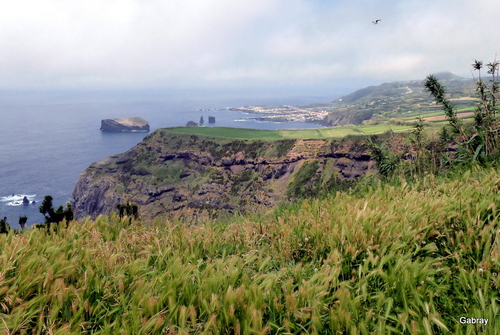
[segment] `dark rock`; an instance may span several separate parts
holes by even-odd
[[[144,193],[151,197],[157,197],[165,193],[175,191],[175,187],[163,187],[165,188],[160,188],[153,190],[145,190],[145,192]]]
[[[172,196],[172,201],[175,202],[183,202],[187,200],[187,197],[181,194],[174,194],[173,198]]]
[[[216,121],[214,116],[209,116],[208,119],[209,125],[211,123],[215,123]]]
[[[235,160],[235,158],[233,157],[223,157],[221,160],[221,164],[224,166],[229,166],[233,164],[234,164]]]
[[[198,124],[196,122],[192,121],[188,121],[186,125],[186,127],[191,127],[198,126]]]
[[[288,172],[288,167],[290,167],[286,164],[283,164],[282,166],[277,169],[276,170],[273,176],[274,179],[278,179],[283,176]]]

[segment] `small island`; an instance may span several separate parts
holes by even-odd
[[[147,121],[140,117],[135,117],[131,118],[125,118],[103,119],[101,122],[101,126],[100,130],[108,132],[147,132],[150,130],[150,126]]]

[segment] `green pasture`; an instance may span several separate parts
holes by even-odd
[[[405,120],[414,120],[419,117],[430,117],[444,115],[444,114],[442,110],[437,110],[439,111],[434,111],[422,113],[412,113],[409,115],[402,118]],[[475,107],[465,107],[467,108],[462,108],[457,110],[457,115],[461,118],[460,114],[465,113],[473,112],[475,111]],[[467,118],[469,117],[464,117]]]
[[[377,125],[344,126],[332,127],[328,127],[309,129],[266,130],[222,127],[188,127],[168,128],[168,131],[176,133],[200,135],[229,138],[248,139],[313,139],[340,138],[349,135],[376,134],[391,130],[397,132],[408,130],[413,126],[409,125],[396,125],[381,124]]]
[[[168,128],[168,131],[176,133],[200,135],[229,138],[248,139],[282,139],[283,137],[277,132],[273,130],[268,130],[252,129],[242,128],[220,127],[177,127],[175,128]]]

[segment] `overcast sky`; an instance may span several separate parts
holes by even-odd
[[[0,13],[0,88],[115,88],[184,87],[291,87],[316,87],[371,84],[397,80],[423,79],[428,74],[446,70],[470,77],[470,64],[476,59],[492,61],[500,50],[500,36],[498,32],[500,1],[496,0],[264,0],[19,0],[13,1],[1,0]],[[371,22],[376,19],[382,19],[377,26]]]

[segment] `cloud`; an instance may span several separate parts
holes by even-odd
[[[466,75],[474,58],[491,61],[496,54],[500,39],[494,31],[500,4],[492,0],[445,0],[441,1],[413,0],[388,2],[379,0],[368,3],[360,0],[325,1],[295,0],[88,0],[65,1],[61,0],[20,0],[4,5],[0,14],[0,87],[119,87],[184,86],[313,85],[356,80],[361,81],[420,79],[429,73],[447,70]],[[383,19],[378,26],[370,22],[376,19]]]
[[[216,63],[226,62],[234,48],[243,43],[241,38],[252,23],[274,7],[265,1],[258,0],[238,2],[226,0],[210,1],[158,1],[135,1],[131,0],[109,1],[76,1],[68,2],[53,0],[44,2],[30,1],[13,2],[7,6],[0,16],[1,46],[4,51],[0,57],[0,65],[13,81],[33,80],[38,77],[42,83],[46,79],[67,83],[93,77],[98,81],[150,82],[173,81],[181,80],[185,77],[195,80]]]

